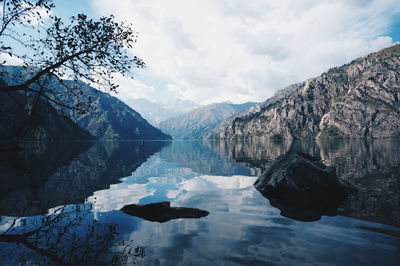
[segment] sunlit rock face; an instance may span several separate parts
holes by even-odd
[[[348,64],[332,69],[318,77],[309,80],[303,83],[291,86],[278,93],[272,98],[248,111],[241,114],[234,118],[214,136],[219,139],[231,139],[255,137],[295,139],[316,138],[379,138],[400,136],[400,44],[393,46],[363,58],[358,59]]]

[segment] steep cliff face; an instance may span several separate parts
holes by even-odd
[[[275,96],[263,103],[235,117],[228,123],[219,129],[215,137],[221,139],[236,139],[253,137],[293,139],[298,138],[323,138],[327,137],[340,138],[371,138],[394,137],[400,137],[400,44],[398,44],[354,61],[346,65],[332,69],[318,77],[297,85],[291,86],[279,92]]]
[[[225,119],[236,113],[249,108],[255,104],[250,102],[242,104],[220,103],[212,104],[198,108],[187,113],[160,123],[160,128],[165,132],[173,136],[174,139],[179,140],[189,140],[206,138],[215,127]]]

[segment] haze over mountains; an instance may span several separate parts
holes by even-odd
[[[148,122],[154,126],[158,127],[161,122],[180,115],[190,111],[197,108],[201,107],[201,105],[187,100],[183,100],[177,99],[172,101],[158,102],[151,101],[142,97],[137,99],[127,99],[126,104],[141,114]]]
[[[239,112],[247,109],[253,106],[256,103],[250,102],[248,103],[239,104],[225,103],[217,103],[198,108],[187,113],[160,123],[160,129],[171,135],[175,140],[193,140],[202,139],[208,136],[211,131],[225,119]]]

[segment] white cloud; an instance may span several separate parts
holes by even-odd
[[[11,56],[7,53],[0,53],[0,60],[1,64],[6,65],[21,65],[23,64],[23,60],[15,56]],[[2,63],[5,62],[4,64]]]
[[[133,184],[120,183],[116,184],[112,184],[109,189],[96,191],[96,192],[86,200],[93,203],[93,210],[95,211],[104,212],[121,209],[124,206],[130,204],[135,204],[139,203],[140,199],[145,197],[154,195],[155,191],[154,189],[146,187],[146,184]]]
[[[145,60],[148,66],[146,73],[146,80],[136,81],[121,81],[120,97],[125,98],[133,97],[136,93],[148,98],[162,98],[173,91],[173,97],[186,99],[204,103],[229,100],[233,102],[254,101],[263,101],[277,90],[292,83],[302,81],[318,75],[331,67],[340,65],[394,43],[388,34],[389,29],[400,12],[400,7],[397,0],[332,0],[322,1],[316,0],[294,1],[287,0],[275,1],[206,0],[202,1],[186,0],[142,0],[132,1],[92,0],[91,5],[99,14],[106,15],[112,13],[118,18],[132,21],[140,34],[138,42],[133,52]],[[165,83],[157,86],[148,83],[152,76]],[[127,92],[131,87],[135,92]]]
[[[369,45],[372,50],[378,50],[386,47],[391,45],[393,42],[392,38],[387,36],[382,36],[370,41],[369,40]]]
[[[123,100],[143,98],[151,98],[151,93],[153,93],[157,90],[153,86],[145,84],[139,80],[137,79],[130,79],[119,74],[114,76],[115,81],[119,86],[118,90],[118,94],[116,95],[115,96]]]

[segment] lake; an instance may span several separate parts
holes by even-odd
[[[25,143],[25,150],[0,153],[0,265],[36,264],[43,265],[73,264],[92,265],[102,264],[113,265],[128,264],[149,265],[399,265],[400,254],[400,141],[391,139],[379,140],[341,140],[317,142],[301,142],[256,140],[224,142],[203,141],[145,142],[126,141],[112,142],[43,143]],[[327,165],[336,167],[337,175],[358,187],[358,192],[341,205],[336,214],[313,216],[312,222],[305,222],[297,217],[291,217],[275,207],[252,186],[255,181],[275,158],[291,150],[297,150],[319,158]],[[175,216],[159,222],[153,213],[132,213],[121,211],[123,206],[156,203],[169,201]],[[185,211],[202,211],[200,217],[185,217]]]

